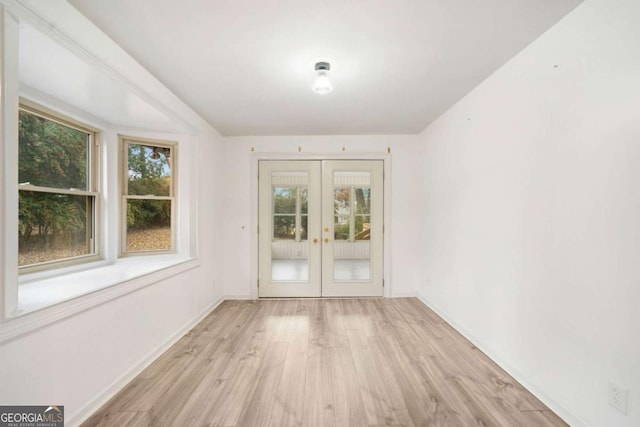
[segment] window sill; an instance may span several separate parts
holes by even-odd
[[[0,342],[13,338],[69,316],[147,286],[198,266],[200,261],[193,258],[173,254],[169,255],[139,256],[120,259],[111,264],[95,263],[82,270],[43,278],[37,273],[21,277],[18,292],[18,310],[10,315],[0,326]]]

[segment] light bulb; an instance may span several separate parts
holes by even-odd
[[[334,89],[326,73],[324,72],[319,72],[318,78],[315,81],[312,89],[316,93],[321,94],[325,94],[329,93]]]
[[[156,160],[160,159],[160,155],[157,150],[157,148],[153,148],[151,153],[149,154],[149,158]]]
[[[311,89],[316,93],[321,94],[326,94],[332,92],[333,86],[330,81],[328,77],[328,72],[330,69],[330,64],[325,62],[320,62],[315,64],[315,70],[317,71],[318,75]]]

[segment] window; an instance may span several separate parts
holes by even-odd
[[[274,240],[279,240],[284,239],[299,242],[307,239],[308,209],[308,189],[299,185],[290,187],[277,186],[273,188],[273,224]]]
[[[175,209],[175,190],[174,179],[176,159],[176,143],[121,137],[124,169],[125,175],[123,181],[123,237],[122,254],[158,252],[171,252],[175,250],[175,230],[173,213]]]
[[[366,186],[339,186],[334,189],[334,236],[335,240],[345,240],[349,241],[364,240],[370,240],[370,235],[371,215],[370,211],[371,201],[371,189]]]
[[[97,258],[95,233],[98,195],[96,181],[96,132],[88,127],[23,100],[19,109],[18,143],[19,147],[18,162],[19,208],[18,224],[19,240],[18,262],[21,272],[39,269],[45,269]]]

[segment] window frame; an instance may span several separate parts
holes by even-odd
[[[120,241],[118,257],[140,256],[173,254],[177,253],[177,232],[176,228],[177,196],[177,176],[178,154],[178,142],[123,135],[118,135],[120,152],[119,168],[121,200],[120,213]],[[127,250],[127,233],[128,227],[127,220],[128,200],[168,200],[171,204],[171,225],[170,248],[168,249],[131,251]],[[128,188],[129,179],[128,174],[128,148],[129,144],[150,146],[170,150],[171,165],[170,166],[170,189],[169,196],[141,195],[128,195]]]
[[[101,211],[100,204],[101,196],[99,179],[100,175],[100,160],[101,134],[100,130],[50,108],[45,107],[37,103],[21,97],[18,106],[18,121],[20,111],[24,111],[50,121],[89,134],[87,161],[87,186],[85,190],[79,189],[67,189],[20,183],[18,178],[17,186],[19,195],[20,191],[29,191],[39,193],[59,194],[88,197],[91,209],[87,209],[87,246],[90,253],[72,257],[18,266],[18,274],[20,275],[62,268],[96,261],[102,258],[101,249],[100,227],[101,221],[100,215]]]

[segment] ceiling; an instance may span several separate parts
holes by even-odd
[[[223,135],[285,135],[416,134],[576,6],[581,0],[206,0],[68,0]],[[314,63],[321,60],[330,62],[334,91],[327,95],[318,95],[309,90],[314,78]]]

